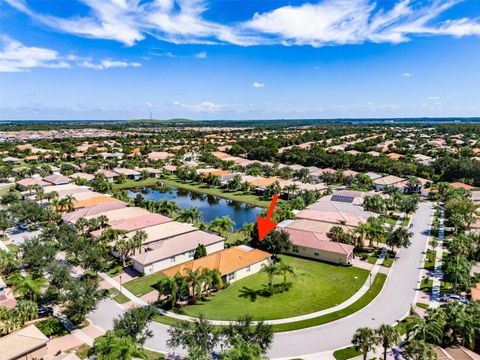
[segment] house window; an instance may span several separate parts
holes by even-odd
[[[294,253],[298,253],[299,251],[297,246],[293,246],[293,249],[292,249]]]
[[[170,258],[170,262],[175,262],[175,256],[171,257]]]
[[[314,254],[315,256],[319,256],[320,255],[318,251],[315,251]]]
[[[189,251],[187,254],[188,258],[193,258],[194,256],[194,251]]]
[[[247,266],[246,268],[246,272],[250,272],[251,270],[250,266]]]
[[[227,277],[228,281],[231,281],[235,279],[235,273],[229,273]]]

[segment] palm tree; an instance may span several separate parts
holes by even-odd
[[[82,235],[85,235],[85,231],[88,226],[89,222],[88,220],[83,217],[81,217],[76,221],[75,225],[78,230],[79,230]]]
[[[405,355],[409,356],[414,360],[434,360],[438,358],[434,350],[432,345],[424,341],[418,340],[413,340],[404,347],[405,351]]]
[[[376,332],[377,336],[379,337],[379,341],[383,347],[384,351],[384,360],[388,359],[387,358],[387,354],[388,348],[392,347],[400,342],[400,334],[397,328],[386,324],[382,324]]]
[[[98,217],[97,216],[98,223],[100,227],[103,227],[107,225],[109,221],[108,217],[105,215],[103,214]]]
[[[195,304],[197,300],[197,294],[200,292],[202,284],[202,274],[197,270],[188,269],[186,280],[190,286],[193,304]]]
[[[378,243],[384,238],[385,234],[385,230],[383,220],[379,217],[370,217],[367,221],[367,237],[369,241],[369,247],[373,247],[373,243],[374,241]]]
[[[15,314],[24,325],[27,321],[35,320],[38,316],[38,307],[36,303],[32,301],[24,300],[19,300],[16,304],[15,309],[14,307]]]
[[[345,233],[342,227],[338,226],[334,226],[329,230],[328,235],[332,241],[337,242],[342,242],[343,236],[344,238]]]
[[[220,218],[216,218],[210,223],[210,227],[216,230],[222,235],[223,235],[228,232],[230,232],[234,230],[235,222],[227,215]]]
[[[125,360],[132,360],[136,358],[147,359],[147,356],[140,344],[139,344],[132,338],[128,336],[118,336],[114,331],[107,331],[106,335],[95,339],[94,345],[92,351],[97,357],[100,360],[118,359]]]
[[[240,230],[240,233],[248,240],[252,239],[251,238],[251,234],[254,229],[255,224],[253,223],[245,223]]]
[[[18,266],[18,261],[13,253],[0,249],[0,274],[7,275],[11,274]]]
[[[365,246],[365,241],[368,234],[369,229],[369,225],[365,223],[366,224],[360,224],[355,230],[355,231],[358,235],[358,243],[360,247],[364,248]]]
[[[33,301],[37,301],[41,297],[42,293],[42,289],[46,283],[45,279],[41,277],[35,278],[30,277],[32,276],[23,276],[19,273],[15,273],[11,278],[12,283],[15,285],[15,292],[20,293],[21,297]]]
[[[290,200],[290,195],[295,195],[295,193],[299,190],[299,186],[297,184],[293,183],[292,184],[285,187],[284,189],[287,193],[287,200]]]
[[[139,230],[133,235],[131,239],[133,251],[134,256],[136,252],[136,249],[139,249],[139,252],[141,252],[141,248],[142,244],[146,241],[148,237],[147,233],[143,230]]]
[[[270,295],[273,295],[274,281],[274,276],[278,274],[278,267],[276,263],[272,262],[271,262],[266,265],[264,263],[262,266],[262,271],[266,273],[268,277],[268,284]]]
[[[120,237],[115,243],[114,246],[114,250],[119,253],[119,254],[121,258],[123,268],[124,267],[126,267],[126,257],[127,259],[129,253],[132,249],[132,245],[131,241],[130,241],[124,237]]]
[[[75,198],[71,195],[69,194],[68,196],[67,194],[63,200],[64,200],[65,211],[67,211],[68,212],[73,210],[74,208],[74,204]]]
[[[293,267],[290,265],[281,261],[278,264],[277,262],[278,273],[283,275],[283,286],[286,291],[287,287],[287,275],[290,274],[290,275],[295,276],[295,272]]]
[[[413,233],[409,232],[406,228],[402,227],[397,227],[387,238],[387,243],[391,248],[392,252],[394,251],[395,247],[400,248],[402,247],[405,248],[411,245],[410,239],[413,235]]]
[[[190,223],[200,222],[203,218],[202,213],[195,207],[191,207],[186,209],[181,210],[179,214],[175,220]]]
[[[373,329],[366,327],[361,328],[357,329],[352,338],[352,343],[357,351],[361,351],[363,354],[363,359],[366,360],[368,355],[368,352],[371,351],[377,342],[377,338]]]
[[[162,199],[158,204],[158,211],[162,214],[172,217],[174,214],[179,212],[180,210],[179,206],[177,205],[175,201],[171,201],[167,199]]]

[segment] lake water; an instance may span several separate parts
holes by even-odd
[[[163,189],[142,188],[141,193],[145,200],[152,199],[156,201],[160,201],[166,199],[175,201],[180,208],[197,207],[202,213],[204,222],[208,223],[217,217],[221,217],[227,215],[235,222],[235,229],[238,230],[246,223],[256,221],[256,217],[261,213],[262,209],[252,205],[225,199],[215,196],[193,192],[175,187],[170,187]],[[137,192],[133,192],[129,191],[129,195],[132,199],[136,196]]]

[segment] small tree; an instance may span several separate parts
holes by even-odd
[[[207,256],[207,252],[206,248],[204,244],[199,244],[196,249],[194,255],[194,259],[198,259]]]
[[[373,349],[374,346],[377,342],[377,338],[373,329],[366,327],[361,328],[357,329],[352,338],[352,343],[357,351],[361,351],[363,354],[363,359],[366,360],[369,352]]]

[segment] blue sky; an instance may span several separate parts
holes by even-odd
[[[357,117],[480,116],[480,1],[433,0],[417,1],[409,0],[373,1],[363,0],[280,1],[272,0],[213,1],[199,0],[34,0],[3,0],[0,7],[0,119],[126,119],[148,117],[151,112],[155,118],[186,117],[196,119],[249,119]]]

